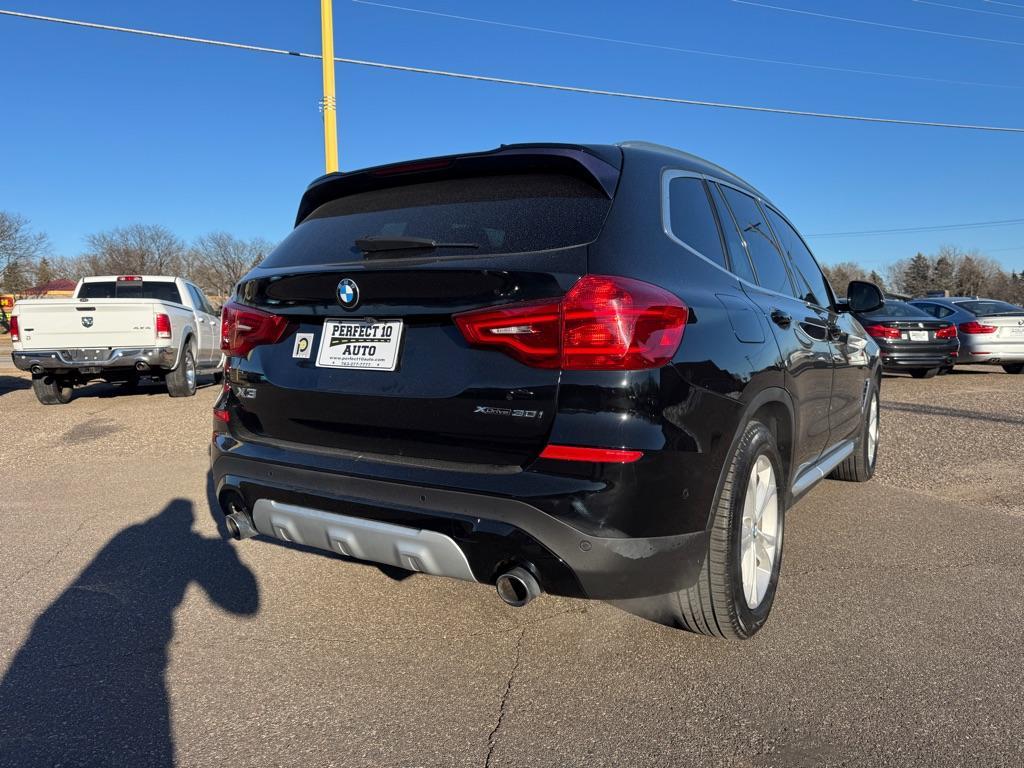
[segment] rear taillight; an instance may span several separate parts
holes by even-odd
[[[968,334],[984,334],[993,333],[997,330],[996,326],[982,324],[977,321],[968,321],[959,325],[960,332]]]
[[[865,331],[874,338],[881,339],[895,339],[897,340],[901,338],[901,333],[899,329],[883,325],[870,325],[865,327]]]
[[[230,356],[245,356],[255,347],[266,344],[273,344],[280,340],[289,324],[287,318],[231,302],[222,308],[221,329],[221,350]]]
[[[532,367],[583,370],[634,370],[660,367],[672,359],[682,341],[689,310],[678,297],[654,285],[622,277],[589,275],[582,277],[561,300],[520,303],[462,313],[453,318],[465,338],[472,346],[499,350]]]
[[[12,343],[20,340],[20,335],[19,320],[17,316],[11,316],[9,323],[10,334]]]
[[[956,326],[950,325],[941,328],[935,331],[935,339],[948,339],[957,337],[957,331]]]
[[[168,339],[172,337],[172,331],[170,318],[168,314],[158,313],[155,318],[155,328],[157,338],[164,338]]]

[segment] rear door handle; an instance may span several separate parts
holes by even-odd
[[[776,308],[771,310],[770,317],[774,323],[783,328],[788,328],[793,320],[790,315]]]

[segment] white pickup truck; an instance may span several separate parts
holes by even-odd
[[[164,378],[171,397],[183,397],[195,394],[197,374],[210,371],[218,376],[222,367],[220,318],[200,289],[179,277],[124,275],[85,278],[79,281],[72,298],[23,300],[16,302],[11,316],[12,358],[18,368],[32,373],[34,393],[42,404],[68,403],[74,386],[98,379],[131,383],[148,376]]]

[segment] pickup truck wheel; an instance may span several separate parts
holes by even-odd
[[[879,398],[877,386],[873,383],[869,392],[869,402],[865,412],[860,436],[853,453],[835,468],[829,477],[833,479],[846,481],[865,482],[871,479],[875,470],[880,432]]]
[[[1013,364],[1006,364],[1002,365],[1003,370],[1009,374],[1021,374],[1024,370],[1024,363],[1017,363]]]
[[[781,459],[772,433],[764,424],[755,421],[748,424],[733,456],[716,506],[708,541],[708,549],[696,583],[675,594],[678,607],[677,622],[684,628],[697,633],[729,639],[748,639],[765,624],[774,599],[781,565],[785,509],[781,487],[784,482]]]
[[[66,381],[49,375],[44,375],[32,378],[32,388],[39,402],[45,405],[66,404],[72,397],[73,386]]]
[[[165,380],[169,397],[189,397],[194,395],[196,391],[196,368],[194,354],[190,345],[185,348],[182,359],[175,369],[167,373]]]

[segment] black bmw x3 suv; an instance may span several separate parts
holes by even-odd
[[[523,145],[326,175],[311,184],[301,199],[294,231],[241,282],[223,312],[223,348],[227,357],[225,388],[215,406],[212,471],[219,504],[234,537],[264,535],[402,569],[487,583],[510,605],[522,605],[541,592],[611,601],[644,597],[657,603],[661,621],[697,632],[727,638],[749,638],[764,624],[774,599],[782,555],[785,510],[821,479],[869,480],[878,445],[879,349],[849,313],[880,307],[882,294],[870,283],[852,283],[840,306],[809,249],[786,218],[752,186],[714,164],[674,149],[633,142],[613,146]]]

